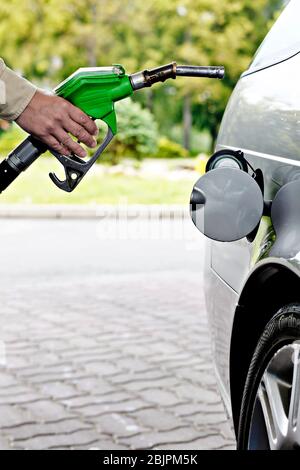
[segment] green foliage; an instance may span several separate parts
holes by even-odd
[[[191,146],[190,153],[192,157],[200,154],[198,153],[204,153],[208,154],[210,151],[212,142],[211,141],[211,137],[209,131],[206,129],[199,130],[198,126],[193,126],[191,130]],[[168,134],[171,140],[180,143],[182,140],[182,129],[180,124],[176,124],[178,125],[171,126]]]
[[[164,87],[158,86],[147,93],[140,93],[137,99],[144,105],[152,108],[161,133],[170,137],[168,131],[175,124],[182,124],[183,99],[190,99],[194,125],[201,129],[207,129],[214,138],[228,98],[239,76],[247,67],[254,52],[262,40],[282,5],[284,0],[153,0],[149,2],[134,0],[127,2],[119,0],[0,0],[0,32],[1,54],[11,67],[22,72],[29,78],[44,86],[52,87],[79,67],[123,63],[128,72],[159,65],[173,60],[183,63],[210,65],[226,65],[226,78],[222,81],[180,79]],[[140,152],[144,151],[140,142]]]
[[[104,156],[105,160],[113,163],[117,163],[121,157],[131,157],[139,159],[151,156],[156,155],[158,138],[158,128],[154,117],[149,110],[143,109],[139,102],[134,102],[129,98],[116,104],[117,117],[118,121],[118,132],[108,149],[108,153]],[[103,129],[99,136],[99,142],[103,140],[104,134]]]
[[[156,156],[159,158],[181,158],[188,157],[188,151],[181,146],[181,145],[177,143],[172,141],[165,137],[163,137],[159,140],[157,152]]]
[[[158,138],[158,128],[154,117],[149,110],[142,108],[140,104],[129,99],[117,103],[116,107],[119,125],[119,131],[116,140],[116,151],[117,155],[123,155],[125,148],[128,156],[134,156],[141,157],[150,156],[156,153],[157,142]]]
[[[26,135],[24,131],[22,131],[16,124],[12,124],[9,129],[0,134],[0,157],[5,157],[23,140]]]

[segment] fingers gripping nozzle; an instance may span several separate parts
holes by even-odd
[[[156,68],[149,70],[145,70],[131,75],[130,79],[133,90],[141,89],[147,87],[151,87],[154,83],[166,81],[168,79],[176,79],[177,76],[190,77],[201,77],[223,79],[225,74],[225,69],[221,66],[199,66],[179,65],[175,62]]]

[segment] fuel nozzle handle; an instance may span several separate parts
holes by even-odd
[[[0,193],[6,189],[19,175],[22,172],[29,166],[43,153],[47,150],[47,146],[40,141],[36,139],[32,136],[29,136],[16,148],[9,154],[7,158],[0,163]]]
[[[143,89],[141,88],[149,87],[158,82],[163,82],[169,79],[176,79],[177,76],[190,77],[203,77],[220,79],[224,78],[225,70],[223,66],[201,66],[179,65],[175,62],[156,68],[149,70],[145,70],[131,75],[130,79],[133,90]]]

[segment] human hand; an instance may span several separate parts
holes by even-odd
[[[78,108],[66,100],[60,97],[52,95],[47,95],[40,91],[36,91],[32,99],[26,108],[16,120],[17,124],[23,129],[48,145],[49,147],[63,155],[69,155],[73,153],[83,158],[86,156],[86,150],[73,140],[69,134],[73,135],[81,142],[90,147],[96,147],[96,137],[98,133],[98,129],[94,121]]]

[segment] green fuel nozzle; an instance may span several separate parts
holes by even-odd
[[[78,185],[88,171],[101,155],[117,133],[117,119],[115,109],[115,103],[130,96],[136,91],[146,87],[150,87],[158,82],[163,82],[169,79],[174,79],[178,76],[189,77],[203,77],[220,79],[224,77],[224,67],[183,66],[172,63],[156,68],[128,75],[120,64],[109,67],[80,68],[55,88],[53,93],[62,97],[78,107],[93,119],[99,119],[106,123],[108,130],[106,137],[94,154],[88,161],[80,159],[77,155],[68,156],[62,155],[49,148],[33,136],[29,136],[15,149],[9,155],[0,165],[0,192],[4,191],[17,177],[20,173],[27,169],[40,155],[49,150],[62,165],[65,171],[66,180],[60,180],[53,172],[49,175],[54,184],[59,188],[67,192],[73,191]]]

